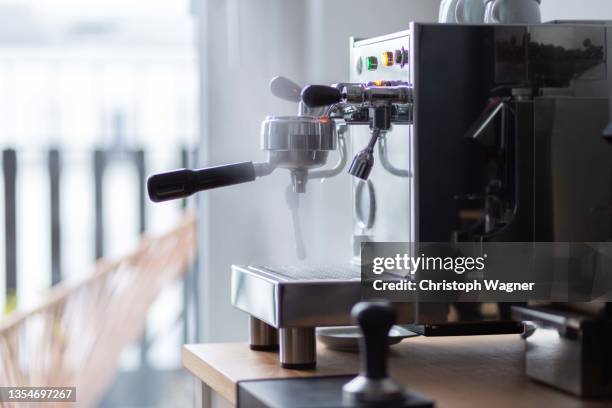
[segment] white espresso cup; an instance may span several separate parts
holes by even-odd
[[[485,4],[483,0],[458,0],[456,4],[455,12],[455,16],[456,22],[461,23],[476,24],[483,23],[484,19],[485,9]]]
[[[542,0],[483,0],[486,5],[485,9],[484,22],[492,24],[536,24],[541,22],[540,4]]]

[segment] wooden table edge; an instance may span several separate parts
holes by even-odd
[[[236,384],[229,378],[216,368],[207,363],[206,361],[198,357],[191,348],[198,345],[196,344],[188,344],[183,346],[182,351],[182,365],[189,371],[202,383],[202,378],[207,378],[206,384],[212,389],[228,400],[232,404],[236,405]]]

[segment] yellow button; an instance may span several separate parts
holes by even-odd
[[[394,56],[393,52],[387,51],[382,54],[382,57],[383,65],[387,67],[392,66],[394,63]]]

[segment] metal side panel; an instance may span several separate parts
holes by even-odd
[[[328,326],[351,325],[350,313],[353,306],[361,300],[360,280],[351,281],[324,281],[281,283],[278,288],[278,305],[279,309],[278,320],[278,327],[315,327]]]
[[[535,133],[535,163],[534,186],[536,239],[540,241],[573,242],[604,242],[610,238],[612,219],[610,215],[612,176],[612,147],[602,136],[602,132],[609,122],[607,98],[554,98],[547,97],[534,99]]]
[[[274,327],[278,327],[277,314],[277,282],[261,274],[257,274],[246,266],[232,265],[231,278],[231,304],[235,307],[261,320]]]

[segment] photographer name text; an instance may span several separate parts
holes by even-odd
[[[535,282],[505,282],[498,280],[487,280],[479,281],[475,280],[466,282],[453,280],[449,281],[445,280],[441,281],[426,280],[414,281],[403,279],[398,281],[376,280],[372,281],[373,289],[377,291],[459,291],[467,293],[471,292],[490,291],[496,291],[510,293],[524,291],[533,291]]]

